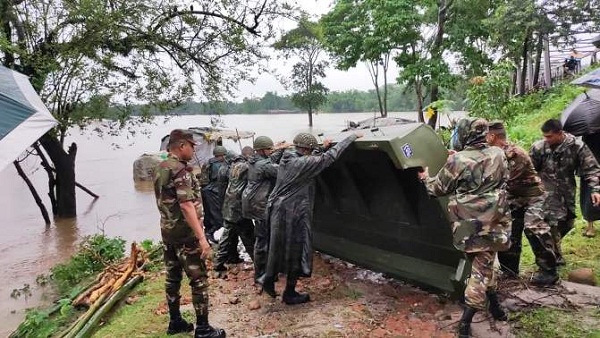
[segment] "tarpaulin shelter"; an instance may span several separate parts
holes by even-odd
[[[0,171],[12,162],[47,131],[58,123],[53,117],[31,85],[27,76],[0,65]]]
[[[598,68],[578,78],[571,82],[571,84],[584,86],[587,87],[600,89],[600,68]]]

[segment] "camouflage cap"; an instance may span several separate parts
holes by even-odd
[[[488,123],[485,119],[479,118],[465,118],[458,121],[456,128],[452,137],[452,148],[455,150],[460,151],[469,146],[473,146],[481,143],[485,143],[488,130]]]
[[[272,148],[274,145],[272,139],[266,136],[258,136],[254,141],[253,146],[255,150],[260,150]]]
[[[191,144],[196,145],[196,141],[194,139],[193,134],[191,131],[180,129],[176,129],[172,130],[169,136],[169,145],[171,145],[184,141],[190,142]]]
[[[304,148],[313,149],[317,147],[318,146],[318,142],[316,138],[312,134],[308,133],[299,133],[294,137],[293,142],[295,146]]]
[[[213,150],[213,155],[215,156],[226,155],[227,153],[227,149],[225,147],[221,146],[216,146]]]

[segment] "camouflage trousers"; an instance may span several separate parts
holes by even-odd
[[[222,268],[226,262],[228,257],[233,253],[237,254],[237,238],[240,238],[248,255],[253,259],[254,247],[255,240],[254,233],[254,228],[252,220],[243,218],[237,222],[232,222],[225,220],[223,226],[224,229],[220,239],[217,253],[214,264],[216,268]]]
[[[487,291],[496,291],[496,274],[494,264],[497,252],[492,251],[471,252],[466,255],[471,261],[471,273],[464,294],[466,304],[473,308],[482,310],[486,308],[487,304]]]
[[[543,208],[545,195],[540,196],[515,198],[511,200],[512,231],[511,234],[511,247],[506,251],[497,253],[500,262],[502,271],[509,274],[518,275],[522,248],[522,234],[525,233],[535,257],[536,263],[541,270],[548,271],[556,270],[557,258],[556,254],[557,250],[554,238],[549,224],[545,222]]]
[[[197,242],[193,242],[188,244],[164,244],[164,260],[166,268],[166,281],[165,286],[167,302],[171,316],[173,316],[173,312],[179,313],[180,290],[182,278],[182,272],[185,271],[191,287],[192,301],[197,317],[208,315],[208,303],[209,299],[208,295],[207,270],[204,260],[200,257],[201,251]]]
[[[254,232],[255,236],[254,255],[255,282],[262,283],[266,272],[266,268],[268,257],[268,253],[270,238],[270,230],[265,220],[255,220],[255,225]]]

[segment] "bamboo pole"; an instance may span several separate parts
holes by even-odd
[[[73,338],[81,329],[94,314],[96,311],[102,304],[107,297],[107,294],[102,294],[98,300],[81,316],[59,337],[66,338]]]
[[[142,275],[138,275],[132,278],[107,300],[103,306],[97,310],[94,314],[81,329],[77,333],[74,337],[77,338],[90,337],[93,331],[102,317],[111,310],[114,305],[128,294],[135,285],[143,279]]]

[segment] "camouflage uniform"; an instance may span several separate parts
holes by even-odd
[[[242,207],[243,217],[254,220],[255,241],[254,252],[255,281],[261,283],[266,269],[270,232],[265,219],[266,215],[266,208],[267,200],[276,182],[278,168],[278,164],[283,154],[283,150],[281,149],[274,152],[268,157],[257,155],[249,159],[248,166],[248,183],[242,195]]]
[[[252,220],[242,217],[242,194],[247,184],[248,164],[242,155],[235,158],[229,170],[229,183],[225,195],[222,209],[222,213],[224,221],[224,229],[219,242],[219,247],[215,261],[215,270],[224,270],[224,266],[229,254],[233,251],[237,252],[237,237],[239,236],[248,254],[253,258],[254,238]]]
[[[573,227],[575,217],[576,219],[575,202],[576,185],[575,173],[581,172],[583,177],[588,184],[592,193],[600,193],[600,168],[594,156],[585,144],[570,134],[564,132],[565,138],[561,144],[553,148],[543,140],[533,143],[530,154],[534,167],[538,172],[548,195],[544,203],[544,208],[546,212],[546,221],[550,224],[552,233],[556,243],[558,259],[561,259],[560,241]]]
[[[522,235],[524,231],[533,251],[538,267],[542,270],[554,272],[556,267],[555,243],[550,231],[550,226],[544,221],[543,204],[546,197],[541,181],[534,168],[531,160],[526,152],[518,146],[508,143],[503,149],[507,159],[510,172],[510,176],[507,187],[512,217],[512,223],[511,246],[509,250],[498,254],[503,271],[517,275],[519,271],[519,264],[521,252]]]
[[[425,182],[428,192],[433,196],[449,196],[448,210],[453,232],[454,246],[459,250],[467,253],[472,262],[472,271],[465,292],[466,304],[475,309],[482,309],[486,307],[487,292],[494,291],[496,287],[493,266],[497,251],[503,251],[509,249],[511,225],[506,187],[509,173],[506,157],[500,148],[488,146],[485,142],[488,126],[486,120],[469,118],[460,120],[456,128],[454,147],[459,152],[449,157],[446,164],[435,177],[428,178]]]
[[[197,193],[192,173],[192,167],[185,162],[170,154],[168,158],[159,164],[154,174],[154,185],[156,201],[161,218],[161,233],[164,245],[164,258],[166,269],[166,281],[165,288],[170,312],[179,308],[180,292],[183,270],[189,278],[192,294],[192,301],[197,317],[206,316],[208,312],[207,276],[205,263],[200,254],[199,241],[185,219],[179,203],[189,201],[200,202],[200,197]]]

